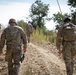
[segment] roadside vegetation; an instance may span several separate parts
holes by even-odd
[[[31,40],[34,41],[36,41],[42,43],[51,43],[56,44],[56,32],[51,30],[46,30],[46,32],[43,31],[43,29],[40,29],[40,33],[38,29],[37,29],[35,30],[34,30],[31,36]]]
[[[64,18],[68,17],[71,18],[73,23],[76,24],[76,0],[67,0],[67,4],[70,8],[71,12],[70,10],[71,13],[69,15],[68,13],[62,14],[61,12],[55,13],[54,13],[52,17],[48,17],[49,15],[48,16],[49,8],[49,4],[46,4],[40,0],[36,0],[31,6],[29,10],[30,12],[29,16],[28,17],[28,22],[30,18],[31,20],[31,22],[34,28],[33,35],[32,33],[31,38],[32,40],[42,42],[40,43],[48,42],[56,44],[56,31],[57,29],[58,31],[59,28],[63,23]],[[45,26],[45,22],[46,20],[49,21],[53,20],[56,24],[56,29],[56,30],[48,30],[47,30]],[[25,31],[25,27],[27,23],[22,20],[21,20],[17,22],[19,26],[21,26]],[[2,25],[3,24],[0,24],[0,30]],[[50,25],[51,27],[51,24]]]

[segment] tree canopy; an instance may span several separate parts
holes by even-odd
[[[34,26],[38,26],[40,28],[44,26],[44,18],[48,15],[49,5],[50,4],[45,4],[42,2],[40,1],[42,0],[36,0],[35,3],[32,4],[30,11],[30,16],[32,20],[32,22]]]
[[[75,25],[76,23],[76,0],[68,0],[68,5],[71,6],[71,15],[72,21]],[[72,9],[73,8],[75,9]]]
[[[59,11],[57,14],[53,14],[53,19],[52,17],[53,20],[56,24],[56,29],[58,29],[63,23],[64,18],[69,17],[67,18],[71,18],[72,21],[75,25],[76,23],[76,0],[68,0],[68,1],[67,5],[71,6],[71,13],[69,14],[65,13],[67,14],[61,14]],[[73,9],[72,10],[72,8],[73,8]]]
[[[67,17],[69,17],[69,15],[67,13],[63,15],[59,12],[57,14],[53,14],[53,19],[52,17],[53,20],[56,24],[56,29],[60,29],[58,28],[63,24],[63,20]]]
[[[68,0],[68,5],[73,6],[71,7],[76,7],[76,0]]]
[[[25,20],[21,20],[17,22],[19,26],[23,28],[24,30],[26,25],[26,22],[23,21]]]

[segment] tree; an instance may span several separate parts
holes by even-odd
[[[56,24],[56,29],[60,29],[59,28],[63,23],[64,18],[69,17],[69,15],[67,14],[62,15],[59,11],[57,14],[53,14],[52,20],[53,18],[53,20]]]
[[[68,5],[73,6],[71,7],[76,7],[76,0],[68,0]]]
[[[72,21],[76,26],[76,12],[72,12],[72,14],[71,12]]]
[[[75,25],[76,23],[76,0],[68,0],[68,5],[71,6],[71,15],[72,21]],[[73,8],[73,9],[72,10],[72,8]]]
[[[19,26],[23,28],[24,29],[25,29],[26,23],[22,20],[21,20],[17,22]]]
[[[62,15],[59,11],[57,14],[53,14],[53,18],[52,18],[56,24],[56,29],[60,29],[58,28],[62,25],[64,18],[69,17],[70,17],[73,23],[76,24],[76,8],[75,10],[76,4],[76,0],[68,0],[68,5],[71,6],[71,13],[68,15],[67,13]],[[73,9],[72,10],[72,8],[73,8]]]
[[[30,14],[32,21],[33,25],[37,27],[38,26],[40,28],[44,26],[44,18],[48,15],[49,5],[50,4],[45,4],[42,2],[40,1],[42,0],[36,0],[35,3],[33,3],[30,10]]]

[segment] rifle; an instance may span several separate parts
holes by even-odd
[[[22,63],[25,57],[25,55],[23,53],[20,60],[21,62]]]

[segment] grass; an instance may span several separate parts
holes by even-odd
[[[34,31],[31,36],[31,39],[35,41],[37,41],[43,43],[48,43],[48,42],[56,44],[56,33],[54,32],[50,32],[52,33],[48,35],[44,35],[42,30],[40,30],[40,33],[38,29],[34,30]]]
[[[38,41],[44,43],[44,42],[48,42],[48,38],[42,33],[42,30],[40,30],[40,34],[38,30],[39,29],[36,29],[31,36],[31,39],[35,41]]]

